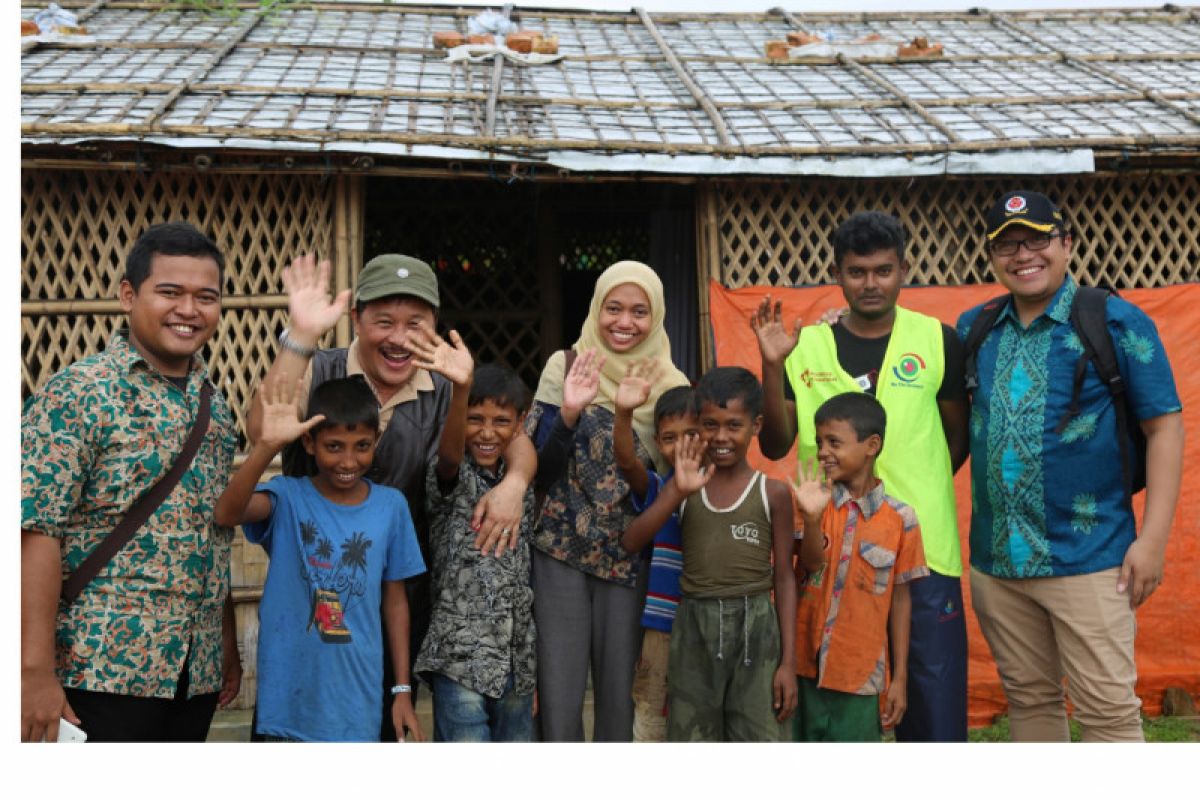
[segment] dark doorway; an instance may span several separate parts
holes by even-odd
[[[378,179],[367,182],[364,261],[385,252],[407,253],[428,261],[439,274],[443,327],[458,329],[478,360],[508,364],[533,388],[548,355],[577,340],[598,274],[613,262],[629,259],[642,261],[655,268],[663,279],[667,302],[667,324],[676,363],[691,376],[698,366],[694,208],[690,187],[634,183],[550,184],[523,181]]]

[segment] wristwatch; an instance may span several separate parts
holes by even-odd
[[[394,695],[412,692],[412,686],[409,684],[399,684],[391,687],[391,694]]]
[[[286,328],[279,334],[279,342],[281,347],[305,358],[311,358],[314,354],[317,348],[303,346],[292,339],[289,334],[289,330]]]

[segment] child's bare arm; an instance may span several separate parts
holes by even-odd
[[[383,582],[383,620],[397,685],[411,685],[409,654],[409,636],[410,624],[408,603],[403,580]],[[406,741],[406,736],[414,741],[420,742],[425,739],[414,710],[411,691],[395,693],[392,700],[392,720],[398,741]]]
[[[622,547],[629,552],[638,552],[653,540],[657,533],[689,495],[703,488],[711,477],[713,470],[700,467],[704,446],[695,435],[687,437],[678,444],[676,451],[675,472],[672,480],[663,485],[652,505],[638,516],[621,537]]]
[[[269,381],[259,388],[258,394],[260,409],[260,437],[252,446],[246,459],[231,478],[229,483],[217,502],[214,517],[218,525],[231,526],[264,520],[270,514],[271,504],[265,493],[254,492],[256,485],[275,456],[285,445],[298,438],[325,419],[321,414],[303,422],[298,419],[295,397],[296,385],[286,386],[279,381]]]
[[[773,679],[773,694],[777,720],[782,722],[788,719],[796,708],[797,697],[795,643],[796,609],[797,601],[795,579],[792,562],[794,518],[790,492],[786,484],[775,480],[767,480],[767,493],[772,523],[772,540],[774,563],[774,583],[776,610],[780,636],[780,661]]]
[[[907,662],[909,650],[911,619],[911,599],[908,582],[894,585],[888,621],[892,668],[892,679],[886,693],[882,723],[885,727],[893,727],[902,721],[907,705]]]
[[[796,551],[801,565],[810,574],[819,570],[825,563],[824,538],[820,523],[821,518],[832,497],[832,482],[827,478],[822,480],[815,463],[811,462],[798,464],[796,483],[791,487],[792,493],[801,512],[804,535]]]
[[[649,480],[648,470],[637,457],[632,422],[633,412],[647,402],[651,389],[662,373],[660,365],[654,359],[646,359],[629,366],[614,399],[615,412],[614,431],[614,459],[636,495],[645,498]]]

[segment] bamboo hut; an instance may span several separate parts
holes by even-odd
[[[125,252],[148,223],[184,218],[209,231],[228,254],[223,317],[209,354],[216,378],[238,415],[273,356],[287,310],[278,271],[305,250],[333,259],[335,289],[351,286],[364,259],[388,250],[412,253],[437,265],[445,299],[443,315],[485,359],[507,362],[532,383],[546,356],[574,340],[597,271],[620,257],[642,259],[661,272],[670,299],[668,326],[680,366],[693,375],[712,360],[706,289],[711,278],[727,286],[812,284],[828,280],[831,228],[849,213],[866,207],[895,211],[908,223],[915,283],[962,284],[985,279],[979,210],[1016,182],[1061,197],[1075,218],[1079,279],[1127,289],[1197,280],[1200,225],[1200,12],[1195,8],[1021,12],[799,14],[783,10],[722,14],[514,10],[519,27],[557,36],[559,60],[535,65],[494,52],[459,61],[432,44],[435,31],[465,32],[475,9],[396,4],[294,3],[265,10],[255,1],[226,16],[137,0],[62,1],[88,29],[87,38],[25,42],[21,58],[22,395],[69,362],[102,347],[121,319],[116,293]],[[828,41],[937,42],[943,52],[924,56],[767,53],[766,44],[790,33],[820,34]],[[242,702],[253,703],[254,610],[265,569],[256,547],[235,555],[235,589],[249,670]],[[349,343],[346,321],[330,335],[330,345]]]

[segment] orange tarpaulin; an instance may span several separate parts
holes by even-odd
[[[1121,296],[1140,307],[1155,320],[1169,357],[1183,406],[1186,433],[1185,468],[1181,495],[1167,551],[1164,583],[1138,611],[1137,653],[1138,689],[1146,714],[1159,714],[1165,687],[1180,686],[1195,696],[1200,690],[1200,531],[1191,513],[1200,507],[1200,478],[1193,471],[1200,463],[1200,348],[1200,284],[1123,291]],[[740,365],[760,374],[757,341],[749,325],[750,315],[768,293],[782,300],[786,325],[798,316],[807,322],[814,322],[824,310],[845,305],[839,286],[797,289],[756,287],[728,290],[714,282],[710,284],[710,307],[718,365]],[[970,725],[989,725],[1006,704],[993,660],[971,609],[969,592],[964,580],[964,597],[968,611]],[[979,286],[906,288],[899,299],[906,308],[932,315],[953,326],[961,312],[1003,292],[1002,287],[992,284]],[[956,475],[958,513],[965,567],[967,558],[970,511],[969,464]],[[795,472],[795,449],[782,461],[769,462],[753,443],[750,461],[772,476],[786,480]],[[1139,528],[1144,494],[1134,498]]]

